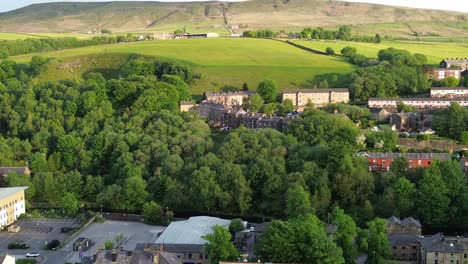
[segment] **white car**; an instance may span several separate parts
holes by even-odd
[[[32,258],[39,257],[39,253],[27,253],[26,256],[26,257],[30,258],[31,256]]]

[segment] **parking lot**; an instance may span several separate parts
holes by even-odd
[[[38,259],[38,263],[57,264],[63,264],[67,254],[66,252],[61,252],[44,250],[45,243],[55,239],[62,240],[67,238],[69,234],[61,233],[61,228],[66,227],[79,227],[79,221],[75,219],[49,219],[41,218],[37,219],[21,219],[14,224],[21,227],[19,233],[10,233],[6,231],[0,232],[0,252],[13,255],[18,258],[24,258],[25,254],[29,252],[39,252],[41,256]],[[31,247],[29,249],[23,250],[8,250],[8,244],[13,242],[26,243]]]
[[[43,249],[46,243],[55,239],[62,240],[67,238],[69,234],[61,233],[61,227],[79,227],[79,222],[75,219],[21,219],[14,224],[20,227],[20,231],[17,233],[10,233],[6,231],[0,232],[0,250],[7,249],[8,243],[19,242],[29,244],[31,250],[39,250]]]
[[[98,251],[100,245],[104,245],[105,240],[110,240],[114,242],[115,237],[122,233],[123,237],[122,244],[124,250],[134,250],[137,244],[146,243],[151,243],[156,241],[158,233],[164,230],[165,227],[159,226],[152,226],[136,222],[132,222],[112,221],[108,220],[103,223],[94,223],[79,234],[76,235],[76,239],[72,239],[68,244],[62,247],[61,251],[72,251],[74,241],[80,237],[88,238],[95,243],[88,251],[83,252],[83,256],[92,256],[92,254]],[[79,262],[79,252],[75,252],[68,255],[67,261],[72,262]]]

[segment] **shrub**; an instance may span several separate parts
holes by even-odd
[[[335,52],[333,48],[329,47],[327,47],[326,50],[326,54],[331,56],[336,54],[335,53]]]

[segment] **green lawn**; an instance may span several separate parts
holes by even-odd
[[[75,37],[79,39],[89,39],[97,35],[86,34],[74,33],[10,33],[0,32],[0,40],[15,40],[31,38],[50,38],[71,37]]]
[[[262,79],[272,79],[277,81],[281,88],[287,88],[304,87],[317,76],[331,73],[344,74],[351,72],[354,67],[342,59],[310,53],[278,41],[258,39],[220,39],[197,39],[150,41],[81,48],[41,54],[42,56],[58,58],[61,62],[57,62],[46,71],[38,78],[47,80],[63,78],[80,79],[83,73],[93,68],[99,69],[112,67],[116,69],[125,61],[121,59],[131,53],[178,61],[191,65],[196,72],[202,74],[202,79],[194,85],[195,93],[211,90],[216,90],[225,85],[235,85],[240,86],[246,81],[250,88],[254,88]],[[10,58],[21,63],[28,63],[32,55],[14,57]],[[71,63],[72,67],[63,67],[64,63]],[[108,62],[114,57],[115,62]]]
[[[418,53],[425,54],[427,57],[430,64],[438,64],[443,59],[449,57],[468,57],[468,44],[433,43],[421,43],[405,41],[386,41],[378,44],[354,42],[332,41],[313,41],[297,40],[296,42],[304,46],[323,51],[328,47],[332,47],[336,53],[339,53],[343,47],[348,46],[356,47],[358,53],[371,57],[376,57],[379,50],[391,47],[407,50],[412,53]]]
[[[10,33],[0,32],[0,40],[14,40],[30,38],[39,38],[39,36],[35,35],[16,33]]]

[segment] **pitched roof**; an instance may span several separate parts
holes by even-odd
[[[432,87],[430,88],[431,92],[433,89],[434,91],[441,90],[468,90],[468,88],[464,87]]]
[[[360,156],[363,156],[368,158],[387,159],[394,159],[400,157],[404,157],[408,159],[424,159],[431,160],[436,159],[445,160],[449,160],[451,159],[451,155],[447,153],[395,153],[373,152],[370,152],[366,153],[360,153]]]
[[[455,253],[459,253],[463,252],[468,249],[468,240],[465,238],[446,238],[440,233],[437,234],[430,237],[424,237],[420,239],[422,247],[424,247],[427,252],[438,252]]]
[[[330,88],[328,89],[296,89],[284,90],[283,89],[282,94],[295,93],[322,93],[337,92],[341,92],[341,93],[345,92],[349,92],[348,88]]]
[[[376,101],[394,101],[398,102],[417,101],[446,101],[455,102],[468,101],[468,99],[464,98],[438,98],[431,97],[427,98],[369,98],[368,100],[369,102]]]
[[[418,235],[412,234],[403,234],[397,233],[395,234],[391,234],[388,236],[388,240],[390,245],[406,245],[419,242],[420,238]]]
[[[10,173],[11,172],[15,172],[19,174],[29,174],[29,170],[28,167],[0,167],[0,175],[6,175]]]
[[[421,228],[422,226],[419,220],[417,220],[411,217],[407,217],[409,218],[406,218],[402,220],[401,219],[401,223],[403,226],[412,225],[416,225],[416,226]]]
[[[395,224],[393,223],[401,224],[401,223],[400,219],[394,216],[391,216],[391,217],[387,219],[387,224]]]
[[[212,96],[237,96],[239,95],[248,96],[257,92],[255,91],[234,91],[232,92],[205,92],[205,97]]]
[[[182,105],[194,105],[196,104],[192,101],[180,101],[179,104]]]
[[[26,187],[14,187],[0,188],[0,200],[2,200],[8,197],[17,193],[18,192],[26,190],[28,187],[24,186]]]

